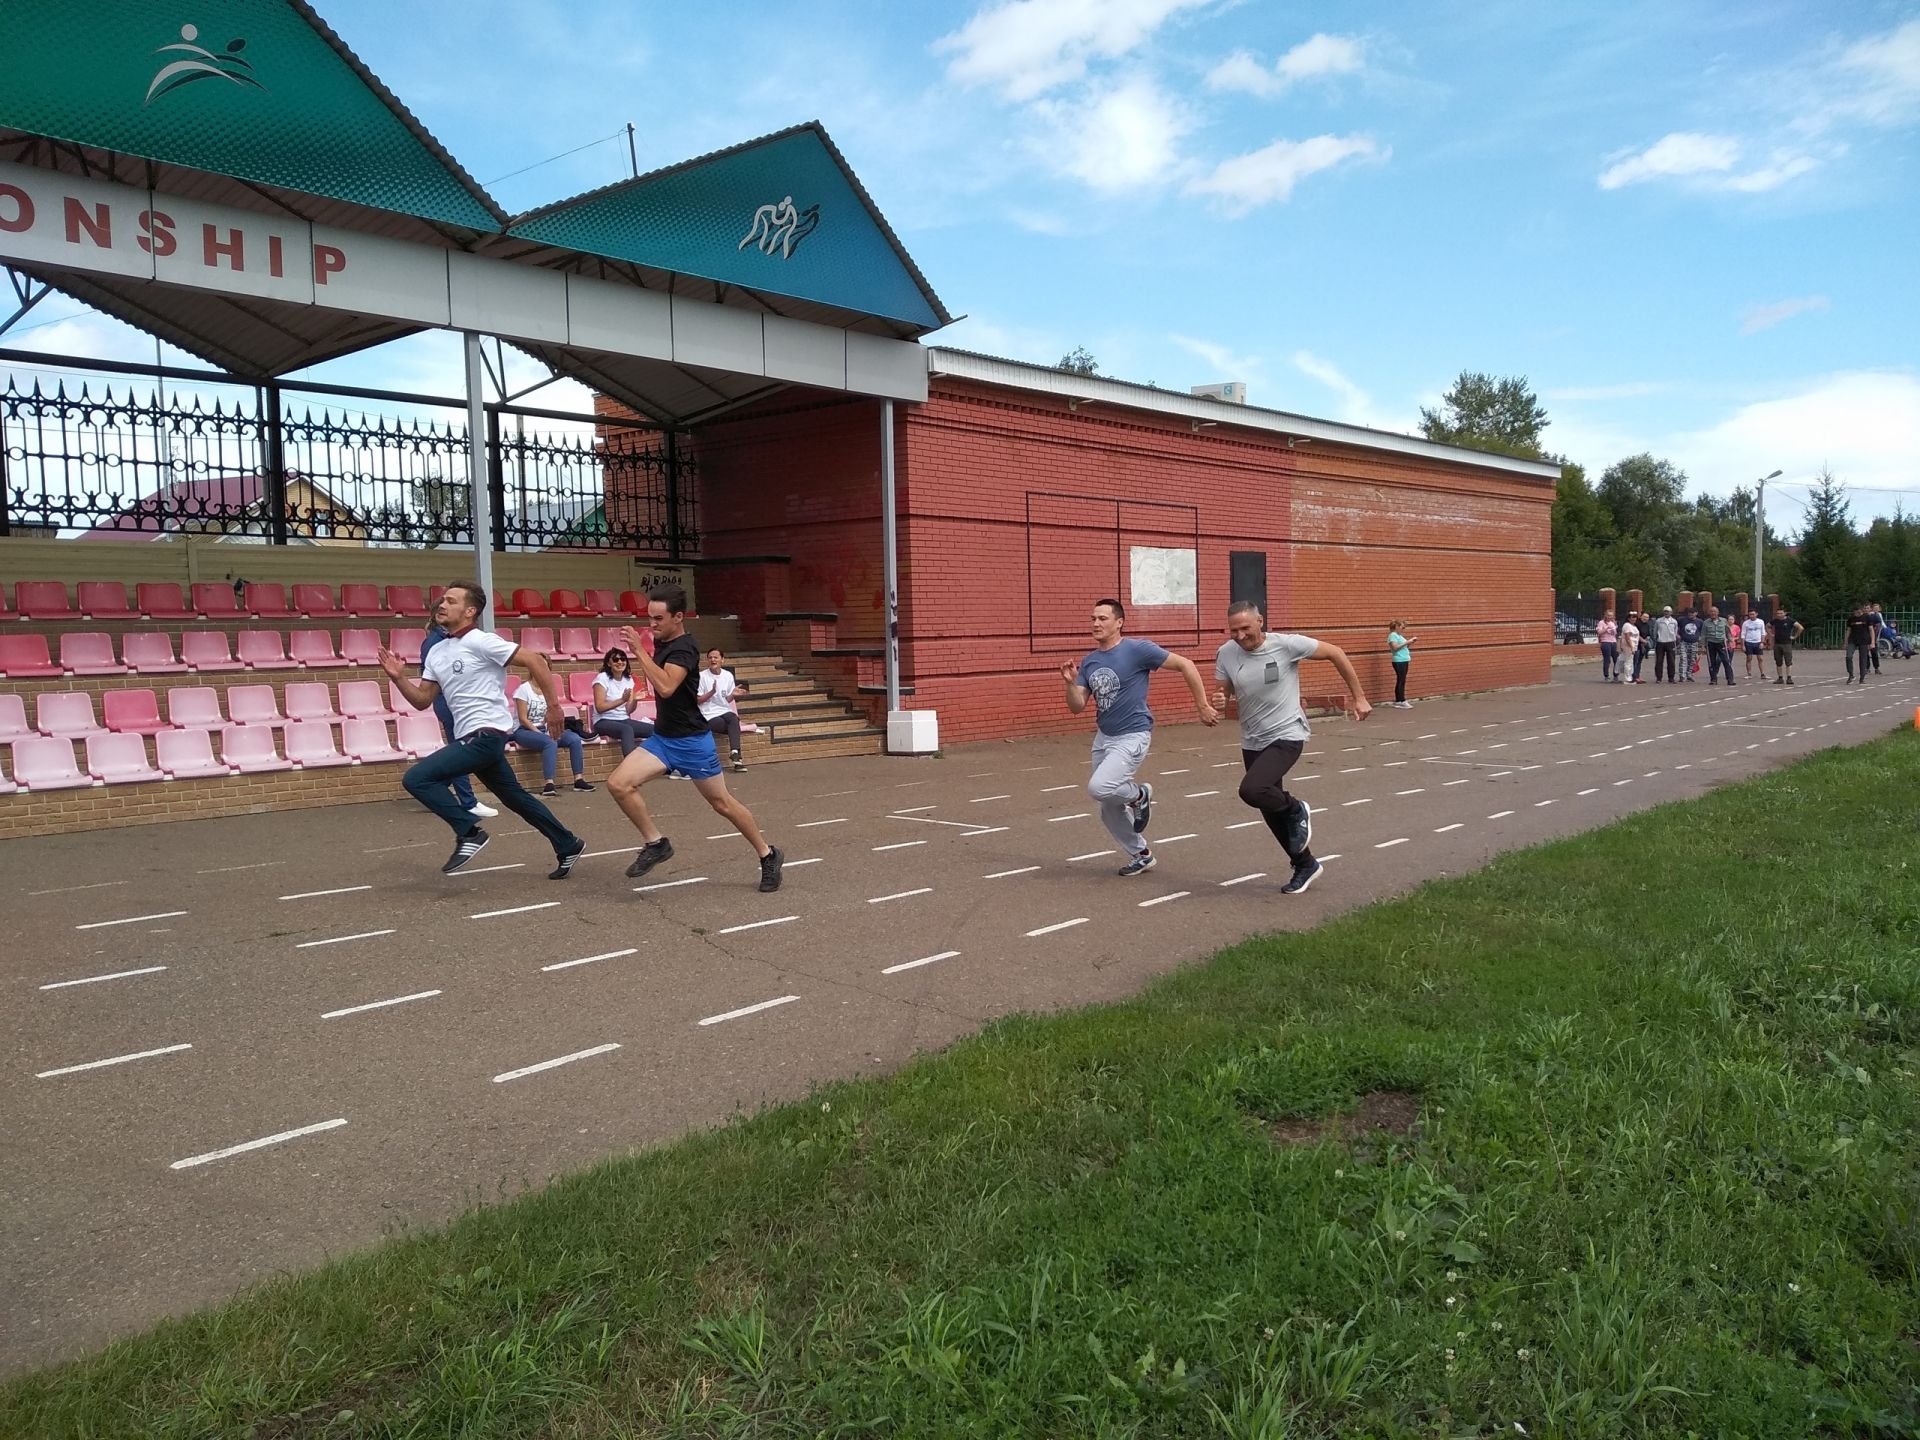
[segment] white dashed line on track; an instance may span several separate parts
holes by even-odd
[[[297,900],[368,891],[373,888],[371,884],[351,886],[308,892],[300,892],[277,897],[282,901]]]
[[[1395,797],[1401,797],[1424,793],[1424,787],[1417,787],[1395,792]]]
[[[1043,794],[1075,789],[1082,788],[1076,783],[1074,784],[1065,784],[1042,788],[1038,793]]]
[[[816,828],[844,823],[848,823],[846,817],[837,817],[835,818],[801,823],[796,825],[795,829]]]
[[[889,813],[894,816],[907,816],[938,808],[937,804],[898,809]]]
[[[1067,857],[1067,864],[1112,855],[1116,852],[1110,849]]]
[[[796,915],[779,917],[722,928],[713,933],[726,935],[789,923],[798,919]]]
[[[703,876],[696,876],[687,878],[664,882],[656,882],[651,884],[634,887],[635,893],[642,893],[702,883],[706,883],[709,877]]]
[[[1026,938],[1035,938],[1071,928],[1088,923],[1088,917],[1076,917],[1076,918],[1046,926],[1040,927],[1026,932]]]
[[[637,953],[637,947],[628,947],[623,949],[541,966],[541,971],[545,973],[627,956]]]
[[[913,840],[870,847],[872,853],[877,853],[926,845],[929,841],[921,840]]]
[[[1252,827],[1263,824],[1264,821],[1256,819],[1246,821],[1230,823],[1223,828],[1229,831]]]
[[[475,913],[469,916],[470,921],[501,917],[558,907],[561,902],[557,901],[541,902],[515,907]]]
[[[1464,827],[1464,822],[1456,822],[1451,824],[1437,828],[1433,833],[1440,834],[1444,834]]]
[[[1342,808],[1348,808],[1373,802],[1371,797],[1364,797],[1344,802],[1342,802]]]
[[[98,888],[108,888],[126,885],[131,882],[124,880],[97,882],[74,886],[58,887],[27,892],[28,897],[35,897],[54,894],[70,893]],[[274,865],[280,862],[266,862]],[[231,867],[235,868],[255,868],[253,867]],[[197,872],[201,873],[218,873],[216,872]]]
[[[1036,865],[990,873],[981,878],[989,880],[1037,872],[1041,867]]]
[[[191,1049],[193,1045],[185,1043],[47,1070],[36,1074],[35,1078],[44,1079],[97,1069]]]
[[[1010,794],[996,794],[982,797],[975,797],[968,803],[983,803],[1004,800],[1012,798]]]
[[[1137,908],[1147,908],[1170,902],[1178,899],[1187,897],[1191,892],[1182,890],[1138,902]]]
[[[322,1013],[320,1019],[328,1020],[434,997],[443,993],[439,988]]]
[[[195,1167],[305,1136],[335,1129],[347,1125],[345,1117],[335,1119],[282,1132],[214,1151],[173,1162],[169,1168],[177,1171]]]
[[[1515,813],[1513,810],[1505,810],[1488,815],[1486,819],[1490,821],[1508,817]]]
[[[880,973],[884,975],[889,975],[916,968],[959,956],[961,952],[950,950],[883,968]]]
[[[1267,872],[1256,872],[1236,877],[1218,882],[1221,887],[1230,887],[1246,883],[1266,877]]]
[[[759,1013],[780,1006],[797,1001],[800,997],[796,995],[787,995],[704,1018],[697,1022],[699,1026],[708,1026]]]
[[[187,910],[168,912],[162,912],[116,919],[78,924],[72,928],[82,931],[98,928],[105,928],[167,918],[174,918],[187,915]]]
[[[615,1042],[572,1053],[499,1074],[491,1078],[495,1084],[503,1083],[585,1059],[608,1053],[621,1048],[621,1044]]]
[[[1400,837],[1375,844],[1373,848],[1380,849],[1389,848],[1403,844],[1409,843],[1408,837]]]
[[[1216,789],[1197,792],[1191,792],[1182,798],[1189,799],[1204,798],[1218,795],[1222,792]]]
[[[866,902],[871,905],[932,893],[932,887],[922,887],[906,891],[868,898]]]
[[[160,972],[166,970],[167,966],[160,965],[133,969],[70,980],[41,984],[37,988],[44,991],[103,982],[115,979]]]
[[[307,942],[300,942],[294,948],[315,948],[370,938],[376,938],[397,932],[390,928],[368,932],[360,932],[353,934]]]

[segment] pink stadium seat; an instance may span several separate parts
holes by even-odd
[[[621,633],[623,626],[599,626],[595,635],[593,652],[588,658],[600,658],[608,650],[614,648],[625,648],[625,641]]]
[[[495,625],[492,630],[501,638],[510,641],[515,641],[515,631],[509,627]]]
[[[292,660],[303,667],[339,667],[343,662],[342,657],[335,651],[332,632],[324,630],[296,630],[289,633],[289,653]]]
[[[108,733],[89,737],[86,742],[86,768],[93,778],[108,785],[160,781],[166,777],[148,763],[145,740],[141,735]]]
[[[351,758],[340,753],[336,748],[331,724],[324,721],[312,720],[288,723],[285,733],[285,745],[287,758],[303,769],[323,768],[353,764]]]
[[[342,747],[346,754],[362,764],[405,761],[410,756],[391,745],[387,724],[384,718],[348,718],[342,725]]]
[[[309,618],[336,618],[349,613],[336,603],[332,585],[308,583],[294,585],[292,591],[292,606],[300,614]]]
[[[61,676],[64,672],[62,666],[52,660],[48,652],[47,637],[43,634],[29,634],[0,636],[0,674],[12,678]]]
[[[136,585],[136,607],[142,616],[153,619],[194,619],[198,613],[186,599],[179,584],[171,582],[141,582]]]
[[[425,632],[417,628],[391,628],[388,633],[388,647],[410,664],[417,663]]]
[[[227,691],[229,727],[246,725],[270,727],[284,723],[272,687],[264,684],[231,686]]]
[[[237,657],[249,670],[287,669],[296,667],[297,662],[286,654],[280,631],[256,630],[247,629],[239,632],[236,650]]]
[[[113,732],[146,735],[155,734],[170,727],[159,715],[157,697],[152,689],[140,688],[108,691],[102,696],[106,728]]]
[[[81,692],[47,692],[37,697],[35,704],[36,728],[41,735],[68,738],[80,738],[103,731],[96,719],[91,695]]]
[[[544,655],[552,656],[556,648],[554,628],[547,626],[525,626],[520,633],[519,644],[531,650],[537,650]]]
[[[657,720],[656,703],[653,699],[635,701],[630,707],[630,714],[639,719],[644,719],[650,722]]]
[[[397,746],[415,759],[433,753],[446,744],[438,722],[431,710],[414,711],[410,709],[396,721],[395,732]]]
[[[0,744],[7,744],[35,733],[27,723],[24,700],[18,693],[0,693]]]
[[[4,769],[0,767],[0,795],[14,794],[18,788],[12,780],[5,773]]]
[[[126,586],[120,581],[81,581],[76,584],[76,595],[78,607],[83,615],[92,619],[112,619],[121,620],[137,618],[137,613],[129,603]]]
[[[212,732],[207,728],[162,731],[154,737],[157,765],[170,778],[225,777],[232,773],[228,766],[214,758],[211,743]]]
[[[371,584],[343,583],[340,588],[340,607],[344,613],[360,618],[382,618],[393,615],[392,609],[381,601],[379,587]]]
[[[415,713],[415,709],[400,691],[397,685],[389,679],[387,686],[389,714],[404,715]]]
[[[597,657],[602,653],[594,648],[594,636],[589,628],[582,626],[564,626],[559,629],[556,647],[547,653],[554,658],[582,660]]]
[[[441,596],[445,593],[446,586],[436,584],[428,587],[426,597],[426,604],[430,613]]]
[[[343,681],[338,688],[338,707],[341,714],[351,719],[384,719],[391,713],[384,698],[378,681]]]
[[[13,778],[20,788],[32,792],[47,790],[90,787],[93,781],[77,767],[71,741],[64,738],[34,737],[17,741],[12,748]]]
[[[299,682],[286,685],[284,698],[286,718],[289,722],[302,721],[335,721],[342,718],[334,709],[328,685],[321,682]]]
[[[340,657],[347,665],[378,665],[378,651],[380,647],[380,637],[376,630],[369,628],[348,628],[341,631]]]
[[[103,632],[71,632],[60,636],[60,662],[63,668],[74,675],[86,676],[121,675],[126,673],[126,666],[116,659],[111,638]]]
[[[585,590],[582,599],[583,606],[587,612],[596,617],[619,614],[619,607],[615,592],[611,589],[590,589]]]
[[[385,608],[393,615],[404,618],[413,617],[424,618],[429,612],[421,587],[412,585],[388,585],[385,591]]]
[[[592,688],[598,671],[583,671],[572,673],[566,676],[566,699],[571,703],[583,704],[591,702],[593,697]]]
[[[244,619],[248,614],[231,585],[224,582],[194,582],[191,587],[191,603],[198,615],[205,618]]]
[[[257,773],[289,770],[293,768],[291,761],[280,758],[275,748],[272,728],[261,725],[230,725],[221,730],[221,756],[232,769],[242,773]]]
[[[173,687],[167,691],[168,713],[169,723],[177,729],[220,729],[226,722],[221,710],[220,692],[212,687]]]
[[[578,592],[566,589],[556,589],[551,594],[549,606],[558,616],[566,618],[591,618],[599,613],[596,608],[586,604]]]
[[[228,637],[221,631],[187,630],[181,635],[181,659],[194,671],[199,673],[237,671],[245,668],[231,653]]]
[[[130,670],[142,674],[185,673],[189,667],[175,657],[172,638],[164,632],[131,632],[122,637],[123,659]]]
[[[250,582],[246,584],[242,604],[247,614],[259,619],[288,619],[294,617],[295,611],[289,603],[285,585],[275,582]]]
[[[0,620],[13,620],[19,618],[17,612],[9,602],[7,589],[4,585],[0,585]]]
[[[21,616],[30,619],[71,619],[76,615],[64,581],[21,581],[16,585],[15,607]]]

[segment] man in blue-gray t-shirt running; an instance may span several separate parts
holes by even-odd
[[[1100,805],[1102,820],[1129,859],[1117,873],[1132,877],[1152,868],[1156,862],[1143,836],[1151,815],[1152,787],[1133,778],[1147,756],[1154,722],[1147,700],[1149,675],[1164,665],[1173,668],[1188,682],[1203,724],[1213,726],[1219,715],[1208,699],[1199,671],[1192,661],[1145,640],[1123,637],[1125,610],[1119,600],[1102,599],[1093,606],[1091,628],[1096,648],[1077,664],[1068,661],[1061,667],[1067,706],[1072,713],[1082,714],[1091,696],[1097,710],[1097,727],[1092,749],[1093,773],[1087,790]]]

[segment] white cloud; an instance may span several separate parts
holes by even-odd
[[[949,54],[948,77],[965,86],[996,86],[1009,100],[1026,101],[1085,76],[1090,60],[1117,60],[1141,46],[1168,20],[1183,11],[1199,8],[1213,0],[1009,0],[976,13],[961,29],[935,42],[935,52]]]
[[[1035,143],[1045,164],[1107,194],[1145,187],[1167,177],[1180,162],[1180,140],[1195,127],[1193,115],[1148,77],[1137,75],[1073,101],[1040,100],[1032,107],[1043,128]]]
[[[1200,359],[1208,368],[1209,374],[1206,380],[1194,383],[1213,383],[1234,380],[1246,380],[1258,378],[1263,366],[1262,359],[1256,355],[1238,355],[1225,346],[1213,341],[1173,333],[1168,336],[1174,343]]]
[[[1301,81],[1326,76],[1356,73],[1365,68],[1362,42],[1350,37],[1317,33],[1286,52],[1271,68],[1245,50],[1237,51],[1210,71],[1205,82],[1210,89],[1241,92],[1270,97]]]
[[[1641,152],[1615,159],[1601,174],[1598,183],[1606,191],[1657,178],[1693,176],[1730,171],[1740,155],[1738,142],[1729,137],[1687,132],[1675,132],[1664,137]]]
[[[1885,34],[1863,39],[1846,48],[1832,63],[1837,74],[1839,98],[1831,103],[1840,113],[1882,125],[1900,124],[1920,113],[1920,18],[1911,19]]]
[[[1227,215],[1238,217],[1270,203],[1286,201],[1297,183],[1309,176],[1352,160],[1384,162],[1392,153],[1367,136],[1322,135],[1301,141],[1278,140],[1259,150],[1224,160],[1209,174],[1188,182],[1187,193],[1215,197]]]
[[[1739,334],[1743,336],[1751,335],[1770,328],[1800,314],[1828,310],[1831,304],[1825,295],[1815,295],[1750,306],[1744,311]]]
[[[1055,214],[1016,207],[1007,211],[1006,218],[1017,227],[1030,233],[1056,238],[1070,236],[1073,232],[1073,227],[1067,220]]]
[[[1387,431],[1411,433],[1415,427],[1412,417],[1389,414],[1376,405],[1369,393],[1351,379],[1335,363],[1301,348],[1288,357],[1297,370],[1331,390],[1338,398],[1336,418],[1344,422]],[[1311,406],[1290,407],[1304,413],[1315,413]]]
[[[1740,175],[1728,177],[1724,183],[1725,189],[1745,193],[1759,193],[1771,190],[1815,168],[1818,162],[1806,155],[1777,151],[1771,164]]]

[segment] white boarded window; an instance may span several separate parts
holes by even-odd
[[[1197,576],[1196,553],[1192,548],[1165,548],[1133,546],[1130,551],[1131,586],[1130,603],[1135,606],[1191,606],[1197,604]]]

